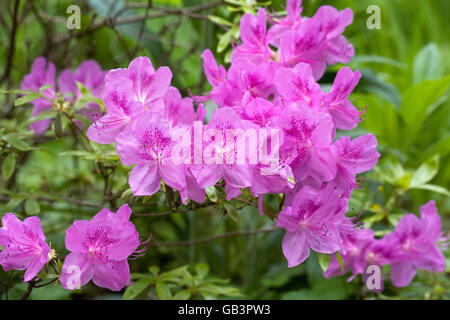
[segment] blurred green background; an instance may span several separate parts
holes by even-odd
[[[196,239],[238,230],[254,230],[274,225],[268,217],[260,217],[257,209],[235,200],[231,209],[221,201],[223,195],[219,189],[219,203],[205,208],[179,207],[178,213],[166,214],[168,194],[161,191],[151,197],[132,198],[127,190],[127,169],[119,164],[112,146],[95,146],[91,153],[66,153],[80,148],[70,135],[56,138],[52,130],[38,138],[26,130],[31,107],[13,107],[15,95],[0,95],[0,162],[4,162],[9,154],[15,153],[15,171],[9,179],[0,178],[0,213],[13,212],[22,216],[39,215],[48,239],[59,254],[64,254],[64,231],[75,219],[87,219],[104,207],[116,208],[125,202],[131,203],[134,211],[144,215],[132,217],[141,235],[153,234],[153,243],[145,257],[130,263],[135,283],[124,293],[112,293],[90,284],[72,294],[58,285],[32,290],[31,299],[205,298],[240,297],[252,299],[395,299],[399,298],[434,299],[450,299],[450,257],[447,251],[447,271],[441,275],[421,271],[409,287],[401,289],[393,287],[387,278],[383,294],[367,292],[359,277],[349,284],[346,276],[325,280],[314,253],[302,266],[289,269],[281,251],[282,231],[230,237],[188,246],[178,245],[164,246],[163,242]],[[363,188],[354,191],[350,203],[349,216],[364,210],[362,220],[380,236],[393,229],[399,218],[406,212],[418,213],[421,205],[432,199],[436,201],[446,231],[450,225],[450,203],[448,189],[450,185],[450,101],[447,94],[450,81],[450,44],[449,40],[450,2],[446,0],[402,0],[304,1],[303,15],[311,17],[320,5],[329,4],[339,9],[350,7],[354,13],[354,22],[343,33],[355,48],[356,54],[349,67],[361,70],[363,77],[352,96],[357,107],[369,106],[365,119],[355,130],[342,134],[356,136],[371,131],[377,136],[381,157],[376,169],[365,175]],[[0,2],[0,88],[8,90],[17,88],[36,57],[43,55],[56,64],[58,70],[77,67],[84,59],[94,59],[105,69],[126,67],[132,58],[142,55],[149,56],[154,66],[168,65],[174,74],[172,82],[184,94],[202,94],[210,89],[203,72],[200,53],[210,47],[219,62],[227,65],[231,48],[230,41],[238,38],[238,24],[243,12],[254,12],[260,5],[282,12],[285,0],[260,1],[246,0],[225,2],[210,0],[154,0],[149,10],[146,1],[106,0],[102,1],[12,1]],[[19,299],[25,289],[20,273],[6,273],[0,270],[0,298]],[[81,8],[81,30],[69,31],[65,26],[66,8],[75,3]],[[369,5],[379,5],[382,28],[370,30],[366,25]],[[329,88],[340,65],[328,67],[320,82],[324,89]],[[276,196],[267,196],[268,210],[277,210],[281,200]],[[153,17],[145,21],[117,24],[123,20],[138,18],[147,12]],[[243,193],[252,204],[256,200]]]

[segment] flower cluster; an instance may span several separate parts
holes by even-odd
[[[24,77],[21,83],[21,89],[37,92],[44,86],[50,86],[41,93],[42,97],[36,99],[31,102],[34,107],[31,116],[33,118],[39,115],[41,112],[52,109],[52,101],[58,98],[65,102],[73,104],[82,97],[77,82],[81,83],[86,89],[90,90],[93,96],[98,98],[102,90],[105,73],[95,61],[91,60],[83,61],[75,72],[68,69],[61,71],[57,79],[58,91],[55,82],[55,77],[56,69],[54,64],[48,61],[43,57],[38,57],[33,64],[30,73]],[[99,105],[93,102],[89,102],[77,112],[89,119],[93,119],[93,117],[101,111]],[[30,124],[30,129],[36,134],[40,134],[46,131],[50,125],[51,119],[36,120]],[[76,125],[82,125],[79,121]]]
[[[171,86],[172,73],[168,67],[155,68],[148,57],[139,57],[131,61],[127,68],[111,70],[105,74],[94,61],[83,62],[75,73],[65,69],[58,78],[59,93],[54,87],[55,66],[39,57],[33,65],[32,72],[22,80],[22,89],[37,91],[44,85],[52,85],[42,92],[43,97],[33,101],[33,117],[52,106],[51,102],[57,95],[66,101],[73,102],[80,98],[77,81],[92,91],[93,97],[101,97],[106,110],[102,116],[96,103],[89,104],[80,111],[94,110],[93,122],[87,130],[88,139],[101,144],[114,144],[120,160],[125,166],[134,166],[127,179],[134,196],[149,196],[160,190],[161,182],[179,192],[181,201],[205,202],[206,189],[223,180],[227,201],[239,196],[242,188],[248,188],[255,197],[259,197],[261,213],[264,193],[284,194],[284,206],[275,223],[286,230],[281,247],[290,267],[297,266],[307,259],[311,250],[325,254],[340,253],[344,260],[345,272],[351,270],[354,276],[365,272],[367,266],[390,264],[393,284],[400,286],[407,285],[414,276],[416,268],[442,272],[444,265],[443,255],[436,246],[441,230],[440,220],[433,202],[423,206],[421,220],[410,214],[404,217],[393,232],[382,239],[375,239],[373,231],[356,227],[353,219],[345,216],[353,189],[359,187],[357,175],[372,169],[378,161],[377,141],[374,135],[368,134],[354,138],[342,135],[336,139],[337,130],[352,130],[358,125],[364,112],[357,109],[349,98],[362,74],[345,66],[338,71],[330,90],[324,92],[317,81],[324,73],[327,65],[350,60],[355,51],[342,34],[353,18],[351,9],[339,11],[329,6],[321,6],[313,17],[301,17],[301,0],[287,0],[287,17],[282,18],[260,9],[256,15],[244,14],[240,24],[240,44],[233,45],[230,68],[218,65],[211,51],[206,50],[202,53],[204,72],[212,90],[202,96],[183,97],[177,88]],[[65,259],[60,280],[65,289],[75,289],[92,280],[98,286],[119,290],[129,284],[130,274],[127,258],[141,255],[139,236],[130,220],[131,209],[125,204],[115,213],[103,208],[91,221],[76,221],[66,232],[65,246],[71,252]],[[27,218],[23,223],[11,214],[6,214],[0,232],[0,264],[6,269],[27,269],[24,281],[30,281],[51,258],[38,218]],[[329,277],[344,273],[333,256],[325,276]],[[49,119],[34,122],[31,127],[37,135],[47,129]],[[207,122],[204,101],[212,101],[217,106]]]
[[[420,207],[420,220],[415,214],[405,214],[396,226],[395,230],[380,239],[375,239],[373,230],[363,229],[343,237],[343,248],[339,251],[344,263],[344,271],[335,257],[332,257],[329,267],[324,273],[325,277],[332,277],[353,271],[349,281],[359,274],[365,275],[366,270],[369,265],[390,265],[390,277],[393,284],[398,287],[403,287],[408,285],[414,277],[418,268],[435,272],[443,272],[445,268],[445,258],[441,251],[444,246],[445,239],[442,234],[440,217],[433,200]],[[438,248],[441,243],[442,248]]]
[[[312,18],[301,17],[300,0],[287,1],[287,17],[281,20],[276,17],[269,17],[273,24],[267,31],[266,13],[264,9],[259,10],[257,16],[247,14],[242,18],[240,26],[241,44],[234,48],[229,70],[217,65],[209,49],[203,53],[205,73],[213,89],[208,96],[220,107],[213,116],[225,108],[230,115],[232,109],[240,119],[261,127],[281,129],[282,135],[279,154],[279,168],[274,175],[262,176],[259,170],[252,170],[253,175],[240,181],[248,182],[240,187],[249,187],[254,194],[260,196],[265,193],[286,193],[285,208],[279,213],[277,224],[287,230],[282,247],[290,268],[299,264],[309,256],[310,248],[318,252],[330,254],[342,249],[344,235],[355,233],[352,221],[345,217],[348,201],[352,191],[357,185],[356,175],[369,170],[377,163],[379,154],[376,150],[377,141],[373,135],[369,134],[353,139],[344,136],[335,141],[336,129],[350,130],[356,127],[362,113],[350,102],[349,96],[359,81],[361,74],[346,67],[340,69],[330,90],[324,93],[316,80],[322,76],[327,64],[349,61],[353,54],[353,48],[341,34],[352,19],[351,9],[340,11],[328,6],[322,6]],[[295,185],[290,184],[288,177],[292,177]]]
[[[130,274],[128,259],[134,259],[142,255],[147,248],[148,241],[140,243],[139,235],[134,226],[129,220],[131,214],[131,210],[126,203],[114,213],[107,209],[103,209],[94,216],[90,221],[78,220],[66,231],[65,246],[71,253],[66,256],[59,279],[63,287],[70,290],[77,289],[86,284],[92,279],[97,286],[107,288],[113,291],[119,291],[130,283]],[[54,256],[54,251],[49,248],[38,217],[28,217],[23,222],[11,213],[6,213],[2,219],[3,226],[0,230],[0,245],[4,248],[0,253],[0,263],[6,272],[11,269],[26,270],[24,278],[26,282],[31,281]]]
[[[330,91],[324,92],[317,82],[328,64],[349,61],[354,50],[341,34],[352,19],[351,9],[340,11],[323,5],[312,18],[301,17],[300,1],[288,1],[288,13],[286,18],[268,17],[264,9],[259,10],[256,17],[248,13],[241,19],[240,32],[242,43],[234,48],[229,70],[217,64],[210,50],[205,50],[202,55],[205,74],[212,87],[212,91],[203,97],[182,98],[178,90],[170,85],[172,74],[168,67],[154,68],[148,57],[140,57],[133,60],[126,69],[110,70],[106,76],[102,96],[107,112],[88,128],[88,137],[95,142],[106,144],[115,142],[117,152],[123,164],[134,166],[129,176],[129,184],[135,196],[152,195],[160,189],[161,179],[169,186],[179,191],[182,200],[204,201],[205,189],[223,180],[228,201],[238,196],[243,188],[247,188],[262,201],[264,193],[286,193],[285,207],[279,215],[277,225],[284,227],[287,233],[283,242],[283,251],[291,268],[308,258],[310,248],[321,253],[332,253],[342,249],[342,236],[354,232],[352,221],[344,216],[352,190],[357,187],[356,175],[369,170],[377,163],[376,139],[371,133],[355,139],[343,137],[335,141],[336,129],[350,130],[356,127],[362,113],[349,101],[349,96],[361,77],[360,72],[344,67],[338,72]],[[212,100],[218,107],[207,124],[203,123],[205,113],[202,102]],[[181,149],[185,155],[182,161],[176,161]],[[182,128],[181,148],[176,138]],[[235,144],[240,144],[245,151],[236,150]],[[263,161],[265,157],[255,157],[270,154],[269,161]],[[273,23],[267,31],[267,20]]]

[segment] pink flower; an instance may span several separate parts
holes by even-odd
[[[357,275],[365,272],[367,263],[366,258],[364,253],[374,240],[374,232],[370,229],[360,229],[351,234],[347,234],[342,236],[343,241],[340,253],[344,263],[344,269],[342,272],[340,264],[335,256],[331,257],[328,269],[324,272],[324,276],[328,278],[344,274],[349,271],[352,271],[353,275],[349,278],[349,282]]]
[[[315,79],[319,79],[324,73],[326,68],[326,64],[323,58],[323,52],[326,47],[326,34],[321,30],[320,25],[315,19],[307,19],[302,24],[298,31],[291,30],[285,33],[281,39],[279,50],[280,63],[287,67],[293,67],[302,61],[310,65]]]
[[[320,112],[315,112],[309,107],[303,103],[298,102],[289,104],[280,115],[279,120],[279,126],[284,130],[284,142],[280,152],[286,154],[290,159],[290,165],[293,171],[296,181],[301,181],[309,176],[319,181],[330,181],[334,179],[336,175],[336,163],[331,152],[331,144],[334,134],[334,129],[331,118],[328,114]]]
[[[346,207],[342,205],[342,200],[329,187],[318,192],[309,187],[304,187],[298,193],[293,200],[292,205],[284,208],[278,216],[277,225],[285,228],[287,232],[283,240],[282,246],[283,252],[288,262],[288,267],[293,267],[303,262],[309,256],[310,248],[318,252],[329,254],[341,249],[342,241],[339,229],[340,225],[343,221]]]
[[[102,98],[107,109],[107,113],[92,123],[87,132],[88,138],[98,143],[107,144],[114,142],[118,134],[126,128],[131,119],[146,111],[157,112],[163,114],[165,113],[163,98],[166,94],[171,82],[172,74],[168,67],[162,67],[155,71],[148,57],[138,57],[131,61],[127,69],[116,69],[109,71],[105,78],[105,87],[102,94]]]
[[[24,77],[21,83],[21,90],[29,90],[38,92],[41,87],[45,85],[51,85],[51,87],[45,90],[42,94],[50,99],[55,99],[55,75],[56,69],[54,64],[46,61],[45,57],[37,57],[33,63],[31,70],[31,72]],[[35,117],[43,111],[53,108],[51,102],[41,97],[32,101],[34,107],[31,116],[31,118]],[[30,125],[30,129],[37,135],[43,133],[50,125],[52,119],[45,119],[34,122]]]
[[[279,20],[270,28],[268,36],[270,40],[270,43],[279,48],[281,37],[287,32],[291,30],[298,30],[304,20],[301,16],[302,9],[301,5],[303,0],[287,0],[286,7],[287,14],[285,18]]]
[[[386,240],[392,246],[395,257],[395,263],[391,264],[390,273],[391,279],[394,285],[398,287],[403,287],[408,285],[414,277],[417,269],[422,269],[437,272],[443,272],[445,269],[445,260],[444,256],[437,246],[437,243],[441,237],[441,221],[435,205],[435,201],[430,201],[420,208],[421,217],[419,220],[414,214],[406,214],[398,223],[394,232],[386,236]]]
[[[264,9],[260,9],[257,14],[257,16],[250,14],[245,14],[240,21],[240,36],[243,42],[244,43],[240,45],[233,50],[231,58],[233,63],[238,60],[241,59],[257,64],[267,61],[271,55],[271,51],[268,45],[267,29],[266,24],[266,12]]]
[[[344,31],[347,25],[351,24],[353,20],[353,11],[349,8],[339,11],[330,6],[325,5],[320,7],[311,19],[317,21],[319,25],[319,29],[326,34],[325,48],[323,53],[324,59],[327,64],[344,63],[349,63],[354,54],[354,48],[346,39],[342,34]]]
[[[133,84],[133,88],[134,100],[140,102],[147,111],[158,111],[162,112],[162,99],[166,93],[170,85],[172,74],[168,67],[161,67],[155,70],[149,58],[147,57],[138,57],[131,61],[127,69],[115,69],[108,72],[105,79],[106,84],[115,79],[119,79],[123,77],[130,79]]]
[[[59,90],[65,100],[73,102],[81,98],[81,94],[78,89],[76,82],[79,82],[92,92],[94,97],[100,97],[100,93],[102,89],[105,73],[95,61],[89,60],[83,62],[78,68],[75,73],[68,69],[62,71],[58,77],[57,81]],[[53,63],[48,63],[44,57],[38,57],[33,64],[31,72],[23,78],[21,85],[22,90],[29,90],[38,92],[41,87],[45,85],[52,85],[41,93],[46,97],[52,100],[56,98],[55,72],[55,67]],[[52,109],[52,103],[44,98],[40,97],[31,102],[34,106],[31,118],[35,117],[43,111]],[[100,107],[96,104],[91,102],[77,112],[92,120],[94,116],[100,112]],[[40,134],[47,130],[51,122],[51,119],[45,119],[34,122],[30,124],[30,128],[36,134]],[[83,125],[77,119],[77,124]]]
[[[301,102],[316,110],[320,109],[322,103],[323,93],[319,85],[314,79],[310,65],[303,63],[299,63],[293,68],[279,68],[276,73],[276,78],[275,78],[277,90],[287,102]]]
[[[115,213],[107,209],[103,209],[94,216],[90,221],[84,220],[78,220],[66,231],[65,246],[71,253],[65,258],[60,279],[62,286],[67,289],[72,290],[80,287],[86,284],[92,279],[95,284],[100,287],[104,287],[117,292],[130,283],[130,272],[127,260],[129,256],[135,253],[140,244],[139,235],[134,226],[129,220],[131,214],[131,210],[126,203]]]
[[[75,98],[79,99],[81,95],[75,82],[79,82],[89,89],[94,97],[100,97],[102,88],[103,90],[104,80],[106,72],[102,70],[98,63],[92,60],[86,60],[81,63],[75,72],[73,72],[69,69],[63,70],[58,78],[58,86],[61,93],[69,100]]]
[[[116,148],[121,161],[126,165],[136,164],[129,175],[129,183],[134,195],[151,195],[157,192],[160,188],[162,178],[166,184],[176,189],[181,192],[186,189],[185,170],[184,164],[175,164],[172,160],[172,151],[175,143],[172,139],[169,123],[158,113],[147,112],[132,121],[128,127],[117,136],[116,143]]]
[[[183,98],[178,90],[174,87],[169,87],[169,88],[166,94],[163,98],[165,109],[166,120],[168,121],[171,128],[178,126],[186,126],[190,127],[196,119],[196,116],[193,105],[193,100],[190,98]]]
[[[132,81],[126,78],[119,78],[111,80],[106,84],[102,94],[102,98],[106,108],[107,113],[100,118],[93,122],[86,132],[89,139],[95,142],[103,144],[108,144],[114,142],[118,134],[125,129],[133,117],[135,117],[140,113],[145,112],[142,103],[134,100],[133,85]]]
[[[350,130],[355,128],[360,119],[361,113],[348,99],[349,96],[356,86],[362,74],[358,70],[354,72],[348,67],[344,67],[338,71],[331,90],[324,95],[324,106],[328,111],[332,117],[338,129],[345,130]]]
[[[248,157],[242,161],[244,163],[239,163],[235,153],[237,137],[233,139],[226,136],[232,132],[238,132],[239,129],[245,129],[249,122],[242,121],[237,114],[230,108],[219,108],[213,114],[209,123],[205,128],[205,136],[203,146],[203,164],[195,165],[191,165],[191,171],[201,188],[215,185],[222,177],[226,182],[229,193],[236,195],[237,191],[236,188],[244,188],[250,186],[252,182],[252,172],[250,169]],[[226,144],[229,138],[232,143],[234,145]],[[209,138],[207,132],[212,132]]]
[[[337,172],[335,180],[333,182],[339,194],[345,194],[346,192],[350,192],[356,187],[357,187],[356,174],[371,170],[376,164],[380,155],[376,150],[377,142],[376,137],[372,134],[368,134],[351,140],[350,137],[342,137],[333,144],[331,149],[337,166]]]
[[[202,54],[201,56],[203,60],[203,65],[205,74],[209,83],[213,86],[218,86],[225,79],[227,75],[227,71],[226,70],[222,65],[218,66],[216,61],[212,53],[209,49],[206,49]]]
[[[11,213],[6,213],[2,219],[2,228],[0,228],[0,244],[3,248],[0,254],[0,263],[6,272],[11,269],[22,270],[26,270],[24,277],[24,281],[28,282],[34,278],[49,260],[50,249],[45,240],[46,239],[44,234],[38,217],[28,217],[22,222],[16,216]]]
[[[273,77],[268,77],[267,74],[275,74],[278,65],[274,62],[270,62],[258,64],[254,64],[248,61],[242,59],[234,62],[228,71],[227,78],[214,87],[210,95],[214,102],[220,107],[230,107],[240,114],[244,112],[244,107],[250,103],[255,98],[260,98],[267,99],[276,94],[275,82]]]

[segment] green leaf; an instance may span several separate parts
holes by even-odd
[[[15,106],[19,106],[31,101],[32,101],[41,97],[41,94],[37,92],[31,92],[15,100],[14,104]]]
[[[399,61],[387,57],[376,55],[354,55],[354,56],[351,62],[352,65],[355,64],[355,69],[359,67],[361,64],[368,63],[374,63],[388,65],[396,67],[402,69],[407,69],[408,65]]]
[[[450,84],[450,76],[449,76],[436,80],[425,80],[407,89],[403,95],[403,100],[400,109],[401,115],[406,124],[405,128],[403,146],[406,147],[410,142],[414,140],[417,134],[420,130],[424,121],[431,110],[434,110],[434,102],[440,102],[441,97],[447,90]]]
[[[361,69],[362,78],[358,85],[361,91],[374,93],[379,96],[390,102],[395,109],[399,109],[402,99],[400,94],[398,91],[397,87],[381,78],[383,74],[376,73],[369,69]]]
[[[172,298],[172,295],[170,290],[166,283],[165,283],[162,281],[157,281],[156,284],[156,292],[159,299],[164,300],[168,300]]]
[[[431,158],[421,165],[417,170],[413,172],[410,183],[410,187],[416,187],[426,183],[433,179],[433,177],[437,174],[439,167],[439,155],[435,155],[435,156]]]
[[[219,25],[230,26],[228,27],[233,27],[233,23],[232,23],[221,17],[212,15],[208,15],[208,19],[214,23]]]
[[[413,64],[413,84],[417,84],[423,80],[432,79],[437,79],[441,77],[444,69],[442,67],[443,63],[441,54],[440,54],[438,46],[434,43],[430,43],[422,48],[417,54],[415,58]]]
[[[157,266],[151,266],[149,269],[150,272],[155,276],[157,276],[159,273],[160,272],[160,268]]]
[[[40,206],[38,202],[34,199],[27,199],[25,203],[25,211],[27,215],[35,215],[39,214],[40,210]]]
[[[229,215],[231,219],[237,223],[239,222],[239,216],[237,211],[235,207],[232,205],[228,203],[224,203],[224,206],[226,210],[228,215]]]
[[[4,211],[10,211],[12,210],[21,204],[24,200],[24,198],[22,197],[11,197],[11,198],[7,204],[6,204],[5,208],[6,210]]]
[[[431,184],[421,184],[423,185],[413,187],[413,189],[419,189],[426,190],[442,194],[448,197],[450,196],[450,193],[446,188],[439,186]]]
[[[191,297],[191,293],[187,290],[183,290],[178,292],[173,296],[172,300],[187,300]]]
[[[123,193],[122,192],[121,199],[124,199],[122,200],[129,198],[133,196],[133,193],[131,188],[126,189]]]
[[[135,298],[139,295],[152,283],[152,279],[150,278],[143,278],[133,283],[133,284],[127,287],[122,298],[124,300],[131,300]]]
[[[207,264],[203,263],[199,263],[195,265],[195,269],[198,276],[201,280],[206,278],[206,277],[209,272],[209,267]]]
[[[39,121],[49,119],[51,119],[55,117],[57,113],[55,110],[44,110],[37,115],[28,119],[26,122],[26,124],[30,124]]]
[[[338,261],[340,265],[342,273],[343,271],[344,273],[344,263],[343,259],[338,251],[336,251],[335,254],[336,258]]]
[[[167,282],[179,282],[180,278],[185,278],[190,276],[190,274],[188,270],[188,266],[184,266],[162,273],[159,277],[159,278]]]
[[[6,136],[2,138],[9,144],[15,148],[21,151],[27,151],[31,149],[29,145],[24,141],[14,137],[10,136]]]
[[[320,266],[324,272],[327,270],[330,262],[330,256],[329,254],[325,254],[317,252],[318,261]]]
[[[207,196],[211,201],[216,203],[218,200],[216,188],[214,186],[210,186],[205,189]]]
[[[7,180],[10,178],[14,171],[16,162],[16,156],[14,153],[10,153],[4,160],[2,166],[2,174],[4,179]]]
[[[46,90],[52,87],[52,85],[48,84],[49,85],[45,85],[39,88],[39,92],[41,93]]]

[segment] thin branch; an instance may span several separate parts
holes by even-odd
[[[187,16],[192,18],[201,19],[208,19],[207,16],[198,14],[199,11],[203,11],[215,8],[225,3],[224,0],[218,0],[210,3],[183,8],[173,8],[153,7],[151,8],[157,12],[151,13],[147,13],[140,15],[127,16],[120,18],[115,18],[107,17],[96,23],[92,23],[89,27],[82,31],[75,34],[75,37],[80,38],[100,28],[107,26],[126,24],[139,22],[145,20],[163,17],[169,15]],[[54,43],[64,42],[70,39],[67,35],[66,36],[54,39]],[[121,13],[129,9],[133,9],[138,3],[130,4],[121,10]],[[147,3],[140,3],[139,5],[143,8],[147,7]]]
[[[1,83],[8,78],[11,70],[12,64],[12,60],[15,52],[16,34],[18,26],[18,12],[20,1],[21,0],[16,0],[14,3],[14,8],[12,14],[12,27],[10,33],[10,41],[9,48],[6,54],[5,65],[5,70],[4,70],[2,78],[0,79],[0,83]]]
[[[136,43],[136,45],[132,53],[132,57],[134,57],[138,51],[139,49],[140,43],[145,29],[146,21],[147,20],[143,20],[141,25]],[[152,6],[152,0],[148,0],[147,3],[145,14],[146,15],[148,15],[149,10]]]
[[[159,242],[155,242],[151,244],[151,247],[167,247],[188,246],[195,245],[205,243],[219,239],[222,239],[230,237],[239,236],[250,235],[271,232],[282,228],[275,226],[262,229],[255,229],[239,231],[233,231],[222,234],[201,238],[197,239],[181,241]]]

